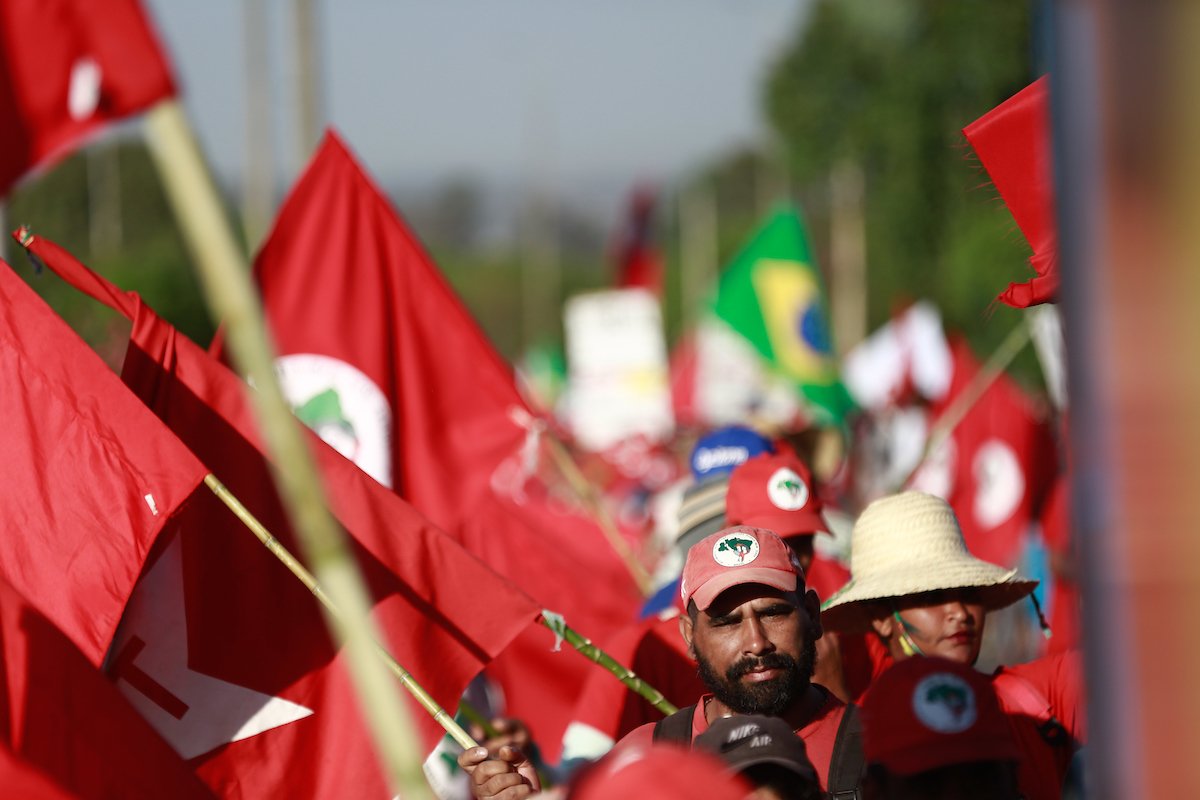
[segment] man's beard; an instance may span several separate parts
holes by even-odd
[[[734,663],[723,676],[719,675],[710,662],[697,653],[700,678],[717,699],[736,713],[779,716],[802,694],[813,674],[816,656],[814,640],[805,643],[798,660],[786,654],[774,652],[755,658],[746,658]],[[747,684],[741,683],[741,677],[756,669],[780,669],[782,674],[772,679]]]

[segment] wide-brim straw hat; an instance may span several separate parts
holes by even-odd
[[[974,557],[967,549],[956,517],[948,504],[940,498],[917,492],[906,492],[878,499],[863,511],[853,529],[850,560],[851,580],[823,603],[821,621],[827,631],[862,632],[870,629],[873,607],[877,602],[940,590],[972,588],[978,590],[979,602],[989,611],[1005,607],[1030,594],[1039,582],[1018,577],[1016,569],[1007,569]]]

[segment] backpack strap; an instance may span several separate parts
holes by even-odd
[[[859,788],[865,769],[865,759],[862,746],[862,724],[858,706],[848,702],[839,725],[830,762],[828,777],[828,797],[832,800],[859,800],[862,796]]]
[[[655,723],[653,731],[653,742],[671,742],[680,744],[690,749],[692,738],[692,721],[697,705],[693,704],[679,710]]]

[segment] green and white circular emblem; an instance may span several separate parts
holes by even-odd
[[[714,544],[712,554],[715,561],[722,566],[731,567],[745,565],[755,560],[760,553],[760,546],[755,537],[745,533],[735,533],[721,538]]]
[[[977,716],[976,700],[974,690],[959,676],[949,673],[936,673],[923,678],[915,688],[912,700],[914,713],[921,722],[932,730],[946,734],[959,733],[968,729],[975,723]]]
[[[391,450],[391,413],[386,397],[377,385],[361,371],[340,359],[314,354],[291,354],[276,359],[276,368],[282,389],[298,418],[328,444],[381,484],[392,487]]]
[[[768,497],[774,506],[782,510],[795,511],[805,507],[811,494],[809,488],[803,480],[794,470],[785,467],[777,470],[769,478],[767,488]]]

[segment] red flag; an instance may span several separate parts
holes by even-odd
[[[283,793],[311,797],[384,796],[385,787],[340,654],[330,643],[312,596],[212,497],[201,492],[180,516],[179,532],[141,579],[110,660],[121,688],[177,750],[194,760],[200,775],[216,789],[249,797]],[[355,550],[375,600],[374,614],[392,652],[443,707],[454,708],[469,679],[534,620],[541,608],[425,520],[411,506],[364,475],[349,462],[310,436],[337,518],[354,537]],[[28,249],[75,286],[132,317],[134,325],[123,378],[282,542],[294,551],[295,544],[264,460],[241,380],[156,316],[134,295],[120,293],[51,242],[34,238]],[[429,751],[441,738],[441,729],[414,704],[414,716]]]
[[[615,284],[617,288],[646,288],[661,297],[663,285],[663,262],[653,243],[653,218],[655,207],[655,192],[647,187],[639,187],[632,195],[624,228],[615,251],[616,256],[617,276]]]
[[[1007,567],[1016,566],[1029,524],[1038,518],[1057,465],[1051,431],[1023,390],[1003,373],[987,389],[954,430],[947,445],[947,461],[942,463],[949,473],[947,500],[956,511],[969,550],[980,558]],[[963,340],[952,343],[954,370],[949,393],[933,411],[940,416],[966,388],[981,367]]]
[[[536,451],[539,425],[519,394],[513,375],[408,229],[336,135],[330,132],[289,196],[254,267],[280,359],[277,363],[284,388],[301,418],[367,472],[389,486],[499,572],[597,642],[635,615],[639,597],[626,569],[595,523],[566,509],[552,508],[530,462]],[[552,659],[560,677],[537,686],[540,697],[528,706],[510,704],[509,713],[523,714],[545,744],[559,741],[573,695],[590,665],[575,657],[549,656],[548,634],[539,639],[537,659]],[[521,692],[510,685],[509,700]],[[579,591],[590,584],[601,591]]]
[[[15,182],[27,171],[61,155],[103,125],[141,111],[175,93],[172,77],[155,35],[137,0],[8,0],[0,5],[0,196],[7,195]]]
[[[121,383],[108,367],[6,264],[0,268],[0,437],[0,572],[24,596],[38,597],[43,611],[95,665],[101,662],[150,547],[177,507],[193,492],[205,475],[204,467]]]
[[[1023,308],[1055,300],[1060,280],[1057,267],[1052,154],[1051,150],[1048,78],[1042,77],[962,130],[1035,253],[1029,261],[1038,275],[1027,283],[1012,283],[999,299],[1012,307]]]
[[[213,796],[186,765],[121,696],[77,647],[4,579],[0,577],[0,781],[5,797],[157,798],[162,797],[200,798]],[[48,600],[48,591],[37,596]]]

